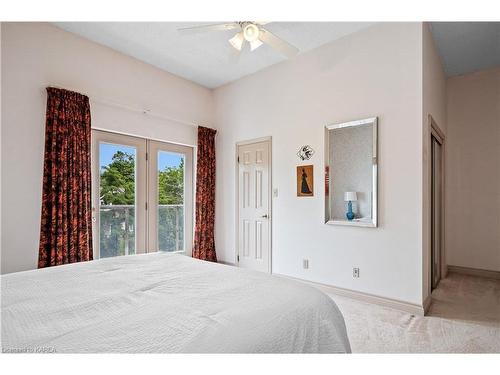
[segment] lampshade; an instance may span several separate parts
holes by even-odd
[[[260,40],[256,39],[258,40],[251,41],[250,44],[250,50],[253,51],[259,47],[263,44]]]
[[[357,201],[357,193],[355,192],[345,192],[344,195],[344,200],[347,201]]]
[[[244,41],[243,32],[240,32],[230,39],[229,40],[230,44],[236,49],[239,51],[241,51],[242,47]]]

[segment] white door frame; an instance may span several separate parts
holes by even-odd
[[[441,203],[440,207],[441,213],[440,224],[441,232],[440,251],[439,258],[440,256],[441,279],[445,278],[447,274],[445,239],[445,186],[446,182],[445,163],[446,152],[445,136],[433,117],[429,114],[428,118],[430,131],[429,137],[430,137],[429,149],[430,153],[429,163],[430,163],[428,183],[428,191],[431,193],[430,197],[432,203],[432,137],[434,137],[440,143],[441,147]],[[430,210],[431,220],[429,220],[430,229],[429,234],[430,245],[429,248],[429,273],[428,271],[429,279],[429,291],[432,291],[432,233],[433,229],[432,225],[433,221],[432,218],[433,213],[432,208],[432,204],[431,202]]]
[[[235,185],[236,189],[235,194],[236,199],[235,209],[236,213],[235,220],[235,264],[239,267],[239,214],[239,164],[238,160],[239,148],[241,146],[263,142],[268,142],[269,146],[269,174],[268,183],[269,205],[269,241],[268,264],[268,273],[272,274],[272,253],[273,213],[273,204],[272,197],[273,197],[272,188],[272,136],[263,137],[249,140],[236,142],[235,153]]]

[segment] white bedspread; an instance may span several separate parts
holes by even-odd
[[[4,352],[28,351],[83,352],[240,352],[286,352],[351,352],[343,317],[333,301],[315,288],[282,278],[223,265],[200,261],[181,255],[161,253],[143,255],[125,256],[5,275],[1,277],[2,305],[2,348]]]

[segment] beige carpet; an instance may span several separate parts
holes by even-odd
[[[488,279],[450,273],[433,293],[433,300],[428,316],[422,317],[372,304],[357,301],[349,298],[331,295],[344,315],[353,353],[474,353],[500,353],[500,280]]]

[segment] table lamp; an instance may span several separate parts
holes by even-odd
[[[350,221],[352,221],[353,220],[355,216],[352,210],[352,203],[353,201],[357,201],[357,193],[355,192],[345,192],[344,195],[344,199],[347,203],[348,201],[348,210],[346,214],[347,219]]]

